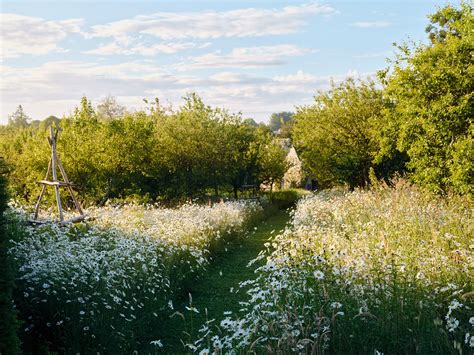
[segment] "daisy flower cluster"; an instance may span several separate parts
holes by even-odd
[[[230,353],[243,351],[298,353],[469,353],[474,348],[474,295],[473,291],[474,255],[472,200],[456,196],[440,197],[427,194],[401,180],[392,188],[381,186],[372,189],[351,191],[337,190],[323,192],[301,199],[293,213],[291,225],[281,234],[267,243],[267,250],[261,253],[258,258],[267,260],[265,265],[257,269],[257,279],[242,282],[241,286],[249,294],[239,314],[223,319],[216,334],[221,334],[214,348],[217,352]],[[213,342],[209,340],[213,333],[207,333],[195,343],[209,348]]]
[[[27,342],[46,344],[51,350],[86,353],[94,351],[113,353],[132,352],[150,331],[150,326],[168,316],[172,302],[183,290],[183,285],[205,270],[214,249],[228,242],[243,232],[262,213],[262,207],[256,202],[235,201],[217,204],[213,206],[187,205],[177,209],[130,205],[119,207],[94,208],[87,211],[92,221],[67,227],[53,223],[27,228],[25,237],[14,245],[10,251],[18,264],[17,295],[15,302],[24,321],[22,331]]]

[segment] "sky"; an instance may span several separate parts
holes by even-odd
[[[0,2],[1,55],[0,60],[0,123],[5,124],[20,103],[31,119],[43,119],[50,115],[69,115],[85,94],[95,105],[109,95],[132,111],[144,108],[143,99],[159,98],[162,103],[178,108],[187,93],[196,92],[210,105],[222,107],[264,123],[273,112],[294,111],[298,106],[310,104],[318,90],[328,90],[331,81],[340,82],[347,77],[366,78],[387,67],[387,58],[394,58],[394,43],[426,41],[425,27],[428,23],[427,16],[447,1],[348,1],[309,2],[301,1],[109,1],[19,1]]]

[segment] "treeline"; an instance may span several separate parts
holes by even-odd
[[[36,182],[44,178],[50,156],[50,150],[47,140],[50,125],[59,127],[58,153],[70,180],[77,184],[81,200],[86,203],[102,204],[111,199],[138,199],[143,202],[184,197],[193,198],[208,195],[220,196],[224,194],[236,196],[243,185],[271,184],[281,179],[286,169],[285,152],[275,140],[270,130],[263,125],[257,125],[225,110],[208,106],[194,93],[184,98],[184,105],[177,110],[161,107],[158,100],[149,104],[148,110],[133,113],[123,112],[116,116],[102,114],[100,108],[95,110],[87,98],[83,97],[80,105],[71,116],[37,124],[28,124],[23,116],[17,114],[10,119],[10,124],[1,128],[0,156],[4,156],[10,171],[9,182],[13,197],[28,203],[34,202],[39,194],[39,187]]]
[[[430,16],[431,23],[426,29],[431,43],[398,46],[398,55],[387,70],[379,72],[379,82],[369,81],[356,82],[350,79],[338,85],[333,83],[331,90],[317,93],[313,104],[299,108],[294,118],[291,134],[308,174],[317,179],[322,188],[343,183],[352,187],[368,185],[373,177],[388,179],[396,173],[408,176],[416,183],[438,193],[452,191],[463,194],[472,194],[474,177],[473,168],[474,145],[473,136],[473,108],[474,68],[472,58],[474,46],[474,26],[472,6],[462,3],[459,7],[447,6]]]

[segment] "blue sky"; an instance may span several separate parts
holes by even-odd
[[[1,1],[1,88],[0,123],[6,123],[9,114],[21,103],[27,114],[34,119],[42,119],[51,114],[59,116],[70,113],[84,94],[96,104],[108,95],[116,96],[118,102],[132,110],[143,108],[143,99],[156,97],[177,107],[181,104],[181,97],[188,92],[198,92],[208,104],[222,107],[265,122],[272,112],[295,110],[295,106],[309,104],[317,90],[328,88],[330,80],[340,81],[349,76],[364,78],[387,66],[386,58],[393,57],[393,42],[426,41],[424,30],[428,22],[427,15],[436,11],[437,7],[446,5],[446,1],[340,1],[318,2],[289,1],[174,1]]]

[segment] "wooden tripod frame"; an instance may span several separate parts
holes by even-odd
[[[57,155],[56,144],[58,134],[58,130],[54,130],[52,126],[50,128],[50,137],[48,137],[48,141],[51,148],[51,157],[48,166],[47,172],[44,180],[38,181],[38,183],[43,185],[37,202],[35,208],[34,221],[37,221],[40,204],[45,192],[46,186],[54,186],[57,206],[59,214],[60,223],[63,224],[72,223],[81,221],[86,217],[73,191],[72,187],[77,185],[70,182],[62,165]],[[65,187],[67,188],[76,208],[80,214],[80,215],[65,221],[63,211],[60,194],[60,187]],[[58,167],[64,181],[58,181],[57,169]],[[48,179],[51,172],[53,180],[49,181]]]

